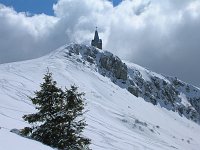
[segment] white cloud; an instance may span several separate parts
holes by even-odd
[[[0,11],[0,54],[1,52],[0,59],[0,63],[4,62],[15,61],[22,59],[25,59],[38,56],[41,54],[45,54],[40,50],[42,49],[49,48],[44,46],[46,45],[46,37],[48,37],[49,31],[53,27],[56,22],[57,19],[54,17],[47,16],[43,14],[30,17],[28,17],[26,13],[18,13],[11,8],[6,7],[2,5],[1,4]],[[34,49],[38,49],[38,51],[36,50]]]
[[[101,38],[103,39],[103,46],[123,58],[128,59],[139,64],[146,66],[156,71],[177,76],[190,82],[200,85],[200,80],[197,84],[200,74],[197,68],[200,61],[198,57],[200,53],[199,49],[200,45],[199,41],[200,37],[200,32],[199,28],[200,22],[200,2],[196,0],[167,0],[163,1],[153,0],[124,0],[118,7],[113,7],[111,3],[106,0],[59,0],[53,7],[55,15],[54,17],[42,14],[38,15],[30,16],[25,13],[18,13],[11,8],[6,7],[2,5],[0,7],[0,63],[19,60],[23,59],[27,59],[40,56],[62,45],[73,41],[82,42],[89,44],[96,26],[98,26]]]

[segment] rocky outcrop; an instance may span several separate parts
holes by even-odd
[[[128,72],[127,73],[127,68],[126,64],[121,61],[118,57],[111,55],[110,56],[106,55],[101,55],[99,62],[100,66],[101,67],[108,71],[112,73],[114,77],[116,77],[118,79],[127,80],[127,76]]]
[[[105,76],[110,76],[108,77],[119,79],[124,80],[124,81],[128,79],[128,75],[127,68],[126,64],[121,61],[118,57],[113,55],[112,53],[105,51],[98,51],[96,48],[78,44],[74,44],[71,46],[69,46],[69,54],[72,55],[72,54],[79,55],[79,54],[82,55],[83,60],[88,62],[92,64],[95,64],[99,71],[99,73]]]
[[[178,114],[194,121],[200,123],[200,90],[197,88],[187,84],[179,80],[175,77],[165,77],[161,75],[156,76],[146,69],[145,71],[141,72],[137,68],[130,68],[124,63],[116,56],[109,52],[100,50],[100,51],[94,47],[83,45],[77,44],[73,44],[67,47],[68,51],[67,56],[73,57],[74,56],[78,62],[82,63],[85,65],[93,66],[94,70],[98,71],[101,75],[109,77],[111,81],[119,86],[128,90],[132,94],[137,97],[142,97],[146,101],[151,103],[155,105],[159,104],[160,106],[178,113]],[[148,80],[143,79],[144,72],[148,76]],[[187,104],[186,104],[182,101],[187,101]],[[182,94],[186,98],[181,97]]]
[[[139,97],[139,89],[138,88],[134,86],[130,86],[130,88],[129,86],[127,90],[132,94],[137,97]]]

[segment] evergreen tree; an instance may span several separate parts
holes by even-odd
[[[33,114],[24,115],[23,117],[25,121],[26,121],[32,125],[31,127],[25,127],[21,132],[22,135],[28,136],[36,140],[53,147],[63,150],[78,150],[89,149],[90,139],[83,137],[81,133],[82,133],[86,125],[87,125],[83,117],[84,104],[82,96],[85,94],[83,93],[77,93],[77,86],[71,86],[71,89],[67,89],[64,91],[60,88],[56,87],[56,81],[53,81],[52,77],[52,73],[47,72],[44,77],[44,83],[40,84],[41,90],[35,92],[36,97],[30,99],[35,106],[36,104],[37,113]]]

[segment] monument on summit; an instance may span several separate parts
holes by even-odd
[[[98,31],[97,30],[97,26],[96,28],[94,38],[91,42],[91,46],[98,47],[96,48],[102,49],[102,39],[99,39]]]

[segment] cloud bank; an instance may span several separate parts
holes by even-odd
[[[39,57],[66,43],[75,42],[90,44],[90,41],[93,37],[95,27],[98,26],[101,38],[103,39],[103,47],[111,51],[120,57],[151,69],[161,73],[176,76],[190,83],[200,86],[200,69],[198,69],[200,61],[200,41],[200,2],[196,0],[167,0],[163,1],[153,0],[125,0],[116,7],[113,7],[109,1],[105,0],[59,0],[53,7],[55,16],[49,16],[42,14],[31,16],[26,13],[19,13],[12,9],[0,4],[0,63],[15,61]]]

